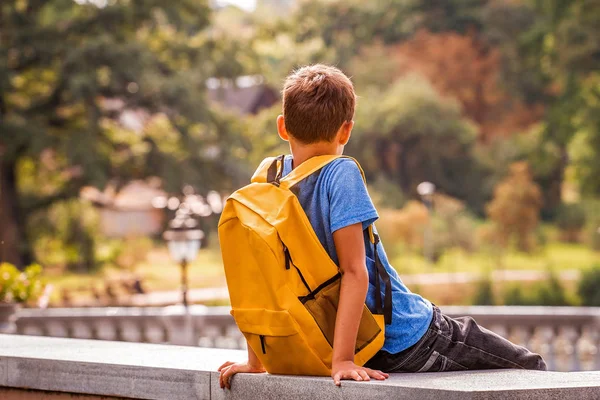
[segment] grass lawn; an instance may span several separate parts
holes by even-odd
[[[422,255],[409,252],[393,257],[390,261],[400,274],[407,274],[444,272],[448,273],[455,272],[468,272],[479,273],[498,269],[513,270],[541,270],[552,269],[556,271],[572,269],[577,270],[586,269],[596,263],[600,263],[600,253],[592,251],[589,247],[579,244],[551,243],[539,251],[529,254],[511,250],[498,254],[481,251],[470,253],[460,249],[454,249],[445,253],[436,264],[432,265],[425,260]]]
[[[536,253],[529,254],[513,251],[509,251],[499,255],[495,255],[481,251],[470,253],[457,249],[446,252],[434,266],[426,262],[422,255],[408,252],[391,258],[392,264],[402,276],[420,273],[462,272],[483,273],[496,269],[517,270],[544,270],[551,267],[556,271],[571,269],[585,269],[596,263],[600,263],[600,254],[592,251],[584,245],[574,244],[552,243]],[[121,282],[129,280],[136,275],[142,279],[142,283],[147,292],[179,290],[181,276],[179,266],[172,262],[165,247],[157,247],[150,251],[146,260],[132,269],[117,269],[110,266],[91,274],[79,274],[63,271],[59,269],[47,270],[48,281],[55,286],[52,298],[53,304],[60,301],[62,289],[67,289],[72,297],[78,299],[92,299],[92,287],[103,293],[107,282],[112,283],[118,292],[125,292],[120,286]],[[188,268],[189,288],[218,287],[226,285],[219,248],[201,249],[197,258]],[[448,287],[438,286],[410,288],[441,304],[465,303],[473,289],[472,284],[458,290]],[[461,291],[461,296],[450,295]]]
[[[89,274],[82,274],[65,271],[61,269],[47,269],[45,274],[48,280],[55,288],[50,301],[54,303],[60,302],[62,289],[66,289],[73,298],[79,300],[93,299],[92,287],[96,288],[100,293],[104,294],[106,284],[109,283],[113,285],[117,293],[124,293],[121,283],[129,281],[136,276],[140,277],[143,287],[147,292],[179,290],[181,279],[181,271],[180,266],[171,260],[165,246],[151,249],[146,260],[132,269],[120,269],[113,267],[107,267]],[[188,266],[188,284],[190,288],[221,287],[226,285],[219,249],[208,248],[200,251],[196,260]]]

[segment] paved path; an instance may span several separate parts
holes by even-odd
[[[132,305],[137,306],[157,306],[181,303],[182,299],[182,295],[180,291],[163,291],[159,292],[152,292],[145,294],[132,295],[131,300]],[[228,300],[229,298],[228,292],[226,287],[219,287],[215,288],[204,288],[192,289],[188,291],[188,302],[192,304],[210,301],[221,300]]]
[[[459,272],[455,273],[431,273],[407,275],[401,275],[403,282],[408,285],[415,285],[424,286],[428,285],[461,284],[476,282],[481,279],[481,274],[466,272]],[[134,295],[131,299],[132,305],[141,306],[157,306],[181,303],[181,291],[164,291],[162,292],[151,292],[147,294],[139,295]],[[493,272],[491,277],[494,282],[503,281],[534,281],[543,280],[547,274],[545,271],[533,270],[503,270]],[[188,301],[191,303],[196,303],[219,300],[229,300],[228,292],[226,287],[217,287],[215,288],[205,288],[191,289],[188,293]],[[580,273],[578,270],[565,270],[559,272],[558,275],[561,281],[569,281],[578,280]]]

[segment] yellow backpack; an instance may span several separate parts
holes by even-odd
[[[252,178],[252,183],[238,190],[228,198],[219,222],[219,236],[226,277],[232,308],[231,313],[249,345],[270,374],[316,375],[326,376],[331,375],[332,345],[341,278],[339,270],[320,242],[296,196],[291,189],[298,183],[340,156],[321,156],[310,158],[282,179],[283,156],[264,159]],[[379,295],[376,300],[378,312],[373,314],[364,306],[355,349],[355,363],[362,366],[382,347],[384,340],[384,326],[391,321],[391,288],[389,276],[377,258],[378,272],[375,283],[379,294],[380,279],[385,285],[384,307]],[[369,232],[372,244],[377,247],[378,239],[371,226]]]

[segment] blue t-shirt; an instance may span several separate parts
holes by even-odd
[[[379,218],[368,193],[360,172],[355,162],[347,158],[340,158],[332,162],[300,183],[294,188],[300,203],[305,211],[316,234],[332,259],[339,265],[332,233],[342,228],[361,222],[365,233],[366,264],[369,276],[369,287],[365,304],[371,311],[375,311],[375,289],[374,282],[376,271],[374,259],[374,248],[370,241],[366,228]],[[432,319],[432,304],[420,296],[411,292],[403,283],[395,270],[390,265],[381,242],[378,246],[378,254],[391,279],[393,304],[392,323],[385,328],[385,341],[382,349],[390,353],[399,353],[416,343],[426,332]],[[284,160],[283,177],[292,171],[292,156],[287,155]],[[386,286],[382,285],[382,294]]]

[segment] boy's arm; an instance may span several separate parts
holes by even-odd
[[[220,373],[219,379],[220,387],[223,388],[227,387],[229,390],[231,387],[230,382],[230,378],[237,373],[264,373],[266,371],[262,364],[252,349],[249,344],[247,344],[248,354],[248,361],[244,363],[227,362],[220,366],[218,370]]]
[[[334,338],[332,366],[332,376],[336,385],[340,386],[340,379],[370,380],[370,377],[380,380],[386,379],[388,375],[380,371],[360,367],[354,364],[354,350],[360,321],[368,289],[368,272],[365,264],[366,260],[362,223],[357,223],[338,230],[333,233],[334,242],[342,275],[341,281],[340,298],[337,313]]]

